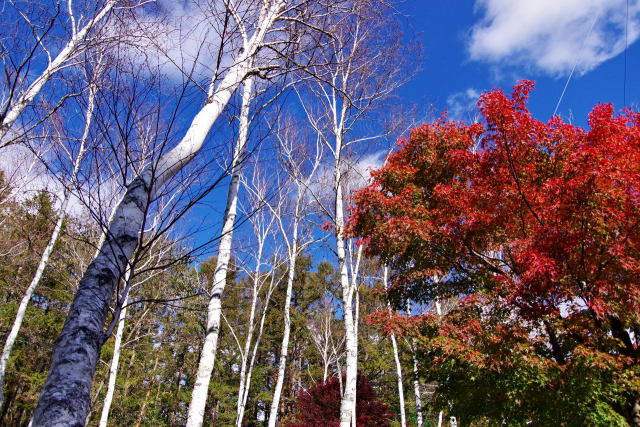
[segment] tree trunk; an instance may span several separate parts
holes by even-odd
[[[185,136],[177,146],[161,157],[155,169],[147,168],[129,184],[123,198],[116,208],[108,229],[108,234],[98,254],[88,267],[82,279],[52,356],[51,370],[43,388],[34,417],[34,425],[83,426],[90,403],[90,391],[93,377],[103,342],[103,329],[115,288],[140,239],[148,203],[155,189],[160,187],[191,160],[199,151],[211,127],[248,71],[246,56],[233,66],[220,84],[221,89],[212,96],[194,118]]]
[[[402,366],[400,361],[396,337],[392,332],[391,339],[394,359],[396,366],[397,381],[399,401],[400,408],[401,426],[406,427],[406,419],[405,406],[403,382]],[[383,285],[386,292],[388,285],[388,267],[385,265],[383,269]],[[387,303],[389,310],[391,310],[391,306],[389,302]]]
[[[244,351],[242,357],[237,403],[236,426],[241,427],[244,414],[246,400],[250,386],[250,379],[247,381],[247,371],[248,367],[249,353],[253,339],[255,315],[256,311],[259,288],[260,274],[260,269],[265,240],[263,235],[258,235],[258,246],[256,260],[256,264],[253,278],[252,301],[249,318],[247,335],[245,341]],[[246,111],[243,109],[241,120],[248,118],[249,109],[247,105]]]
[[[287,281],[287,286],[284,309],[284,327],[283,338],[278,368],[277,379],[270,410],[270,414],[268,424],[269,427],[275,427],[278,415],[278,410],[283,386],[289,346],[290,332],[291,326],[290,309],[297,257],[298,253],[297,242],[298,227],[296,218],[293,229],[292,243],[289,252],[289,269]]]
[[[411,347],[412,353],[414,384],[415,405],[416,409],[416,414],[417,418],[416,422],[418,427],[422,427],[423,423],[423,418],[421,397],[418,367],[418,361],[416,355],[416,350],[415,339]],[[411,317],[411,309],[410,300],[407,299],[407,315]]]
[[[240,117],[238,142],[234,151],[231,169],[232,175],[228,191],[226,208],[223,223],[222,235],[219,246],[213,286],[207,312],[207,326],[195,382],[188,413],[187,427],[200,427],[203,422],[210,379],[213,370],[220,328],[221,308],[221,298],[226,285],[228,266],[230,260],[232,239],[236,215],[242,158],[248,134],[248,120],[249,106],[252,93],[252,79],[250,78],[244,84],[242,100],[242,112]]]
[[[32,296],[40,281],[49,262],[51,255],[61,233],[71,195],[70,191],[65,188],[60,208],[60,213],[53,230],[48,243],[43,252],[38,266],[34,276],[25,293],[20,303],[11,329],[6,339],[0,359],[0,410],[4,403],[4,397],[3,388],[7,365],[14,345],[22,325],[27,308]],[[86,146],[95,106],[95,100],[97,89],[95,84],[91,84],[90,88],[83,133],[80,142],[78,153],[73,163],[73,169],[70,178],[71,183],[76,180],[82,160],[86,151]]]
[[[356,284],[356,280],[357,270],[355,272],[352,270],[353,279],[352,282],[353,289],[355,289],[355,306],[354,333],[355,348],[356,360],[357,364],[358,345],[359,345],[358,341],[359,315],[360,302],[359,295],[359,290]],[[357,394],[353,401],[352,417],[352,427],[357,427]],[[357,376],[356,378],[356,385],[357,383]],[[360,245],[360,249],[363,247]],[[359,256],[361,252],[360,250],[359,254]]]
[[[118,327],[116,332],[112,359],[109,371],[109,377],[108,386],[104,401],[99,424],[99,427],[107,427],[108,419],[111,405],[115,390],[116,382],[121,351],[122,339],[124,330],[129,294],[128,292],[131,269],[129,268],[125,274],[124,284],[125,283],[124,291],[126,293],[122,302],[122,307],[118,321]]]
[[[263,309],[257,336],[253,349],[252,355],[248,367],[245,382],[245,388],[243,396],[242,406],[246,411],[246,405],[248,398],[249,390],[251,383],[252,374],[256,359],[264,328],[264,324],[267,313],[268,306],[274,289],[275,271],[272,271],[272,274],[269,288]]]
[[[340,427],[350,427],[354,405],[356,401],[357,361],[357,352],[353,313],[353,290],[348,276],[344,232],[344,222],[342,180],[340,168],[341,164],[340,160],[341,140],[337,144],[337,156],[335,164],[335,210],[336,244],[342,292],[345,334],[345,371],[344,392],[341,400],[340,417]],[[337,138],[340,139],[340,133],[336,132]]]

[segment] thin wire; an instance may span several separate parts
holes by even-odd
[[[576,68],[578,64],[581,60],[584,47],[592,32],[598,19],[599,19],[600,13],[598,13],[595,17],[592,23],[587,36],[583,40],[580,49],[580,53],[575,62],[566,82],[562,92],[557,103],[552,116],[555,116],[557,112],[571,80]]]
[[[628,36],[629,14],[629,0],[626,0],[626,9],[625,32],[625,40],[624,63],[624,67],[623,90],[623,107],[627,106],[626,105],[626,97],[627,75],[627,62],[628,40]]]

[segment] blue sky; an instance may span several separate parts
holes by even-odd
[[[453,116],[461,115],[476,94],[498,86],[508,91],[518,79],[536,80],[536,89],[530,101],[530,108],[536,117],[545,121],[552,115],[574,64],[576,68],[558,112],[564,118],[572,117],[574,123],[585,126],[587,114],[596,103],[613,102],[617,110],[623,106],[625,28],[627,1],[623,0],[459,0],[436,2],[421,0],[408,0],[401,5],[412,33],[423,43],[424,49],[421,71],[398,93],[402,99],[422,106],[432,105],[439,111],[449,107]],[[637,41],[640,31],[640,0],[629,0],[626,94],[626,105],[637,107],[640,102],[640,45]]]
[[[409,38],[415,38],[424,48],[419,62],[420,70],[398,93],[398,103],[416,106],[419,112],[448,110],[453,118],[466,119],[479,94],[496,86],[509,91],[519,78],[534,80],[537,86],[528,105],[535,116],[544,121],[550,119],[574,65],[575,69],[558,112],[562,117],[585,127],[587,115],[596,103],[613,102],[617,110],[623,106],[626,0],[456,0],[446,1],[406,0],[400,6],[407,28],[403,29]],[[636,41],[640,36],[640,0],[629,0],[629,16],[627,60],[626,104],[637,108],[640,103],[640,44]],[[227,185],[226,181],[207,198],[207,205],[195,209],[199,218],[214,223],[213,227],[217,232],[224,207]],[[334,256],[321,246],[313,251],[318,261],[322,259],[333,260]],[[245,241],[251,225],[244,224],[234,237],[239,243]],[[197,242],[204,236],[210,237],[210,233],[198,234]],[[432,114],[423,116],[425,120],[434,119]]]

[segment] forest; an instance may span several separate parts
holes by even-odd
[[[473,95],[471,115],[407,102],[399,95],[430,59],[398,2],[382,0],[0,0],[0,339],[0,426],[266,426],[270,427],[615,426],[640,426],[640,113],[637,108],[595,102],[586,117],[537,118],[532,105],[541,93],[532,79],[520,78]]]

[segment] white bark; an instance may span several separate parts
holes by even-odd
[[[354,324],[354,332],[355,350],[356,356],[358,353],[358,341],[359,333],[358,335],[359,319],[359,312],[360,304],[359,291],[357,285],[353,284],[355,291],[355,304],[354,317],[355,315]],[[357,395],[353,402],[352,417],[352,427],[357,427]],[[357,383],[357,376],[356,378],[356,385]],[[356,361],[357,364],[357,358]]]
[[[415,402],[417,419],[417,427],[422,427],[423,423],[422,403],[421,401],[420,386],[418,372],[418,363],[417,358],[414,351],[412,354],[413,363],[414,385]]]
[[[209,384],[214,365],[220,326],[222,294],[226,285],[228,266],[230,260],[233,231],[236,217],[242,158],[248,134],[248,120],[250,101],[252,93],[252,79],[247,79],[244,85],[242,100],[242,112],[240,117],[238,142],[235,149],[231,167],[231,178],[227,198],[227,204],[223,221],[222,236],[219,246],[213,285],[207,311],[207,326],[188,414],[187,427],[200,427],[203,422]]]
[[[260,273],[262,261],[262,256],[267,235],[270,229],[271,223],[262,229],[258,224],[254,224],[258,243],[256,259],[256,263],[253,274],[252,293],[252,300],[244,349],[242,356],[237,404],[236,426],[241,427],[244,414],[244,408],[248,396],[250,385],[250,378],[247,379],[248,374],[247,370],[253,368],[248,366],[249,353],[253,339],[255,315],[260,287]],[[248,118],[249,109],[243,110],[241,120]],[[248,121],[243,125],[248,126]],[[267,307],[264,305],[265,312]]]
[[[419,378],[418,367],[418,361],[416,356],[415,339],[411,347],[412,353],[413,368],[414,382],[413,380],[414,388],[415,401],[417,420],[417,427],[422,427],[423,423],[422,403],[421,398]],[[410,300],[407,300],[407,315],[411,317],[411,309]]]
[[[335,212],[336,244],[342,291],[345,334],[345,378],[343,395],[341,400],[340,417],[340,427],[350,427],[352,420],[356,398],[357,368],[357,347],[353,314],[353,288],[348,276],[344,232],[344,220],[341,166],[339,154],[342,148],[340,133],[336,131],[337,145],[340,149],[336,149],[337,156],[335,166]]]
[[[396,337],[392,332],[391,337],[394,359],[396,366],[397,381],[400,410],[401,422],[401,427],[406,427],[406,418],[404,394],[403,379],[402,368],[400,360],[399,355]],[[388,267],[385,265],[383,269],[383,286],[386,291],[388,287]],[[390,304],[388,303],[389,310],[391,310]]]
[[[53,230],[48,243],[43,252],[38,266],[33,278],[26,290],[20,303],[13,323],[10,331],[6,339],[0,358],[0,410],[4,403],[4,397],[3,388],[7,365],[14,345],[22,325],[27,308],[32,296],[40,281],[49,262],[51,255],[61,233],[71,195],[69,190],[65,188],[60,208],[60,213]],[[73,168],[70,180],[71,184],[76,180],[82,160],[86,151],[86,145],[95,106],[96,87],[93,83],[90,88],[87,108],[85,116],[85,124],[83,134],[80,141],[79,151],[73,163]]]
[[[253,369],[257,355],[263,332],[265,320],[270,300],[276,286],[275,276],[276,268],[274,267],[271,273],[270,283],[263,309],[257,336],[255,341],[251,358],[247,371],[245,383],[245,388],[242,405],[245,407],[248,398],[249,388],[250,387]]]
[[[275,427],[278,415],[278,411],[284,380],[289,347],[290,331],[291,327],[290,310],[296,263],[298,254],[298,219],[295,218],[292,232],[291,243],[289,247],[289,267],[286,293],[284,309],[284,329],[281,347],[280,359],[279,359],[277,379],[270,410],[270,414],[268,424],[269,427]],[[296,206],[296,211],[298,210],[298,206]]]
[[[125,285],[123,289],[125,293],[122,303],[122,307],[118,321],[118,325],[115,337],[113,354],[109,372],[108,386],[104,400],[101,416],[99,423],[99,427],[107,427],[108,420],[110,409],[114,395],[121,351],[122,341],[124,331],[128,300],[129,296],[129,284],[131,272],[131,268],[126,270],[124,281]]]
[[[156,169],[150,167],[144,170],[141,175],[130,183],[121,201],[116,208],[108,228],[107,237],[101,247],[99,254],[88,267],[82,279],[52,357],[51,371],[45,384],[34,417],[34,425],[82,425],[89,409],[91,385],[103,340],[103,328],[116,285],[139,241],[150,196],[193,158],[200,150],[209,131],[235,91],[250,70],[248,60],[255,52],[256,46],[252,49],[245,50],[227,73],[216,91],[196,115],[181,142],[161,158]]]
[[[16,101],[8,110],[5,116],[0,122],[0,147],[4,146],[2,141],[12,125],[19,117],[24,110],[34,99],[53,75],[60,70],[77,51],[78,47],[86,40],[90,32],[113,8],[118,0],[108,0],[90,21],[79,30],[72,28],[72,37],[54,59],[50,61],[45,69],[29,86],[24,93],[20,95]]]

